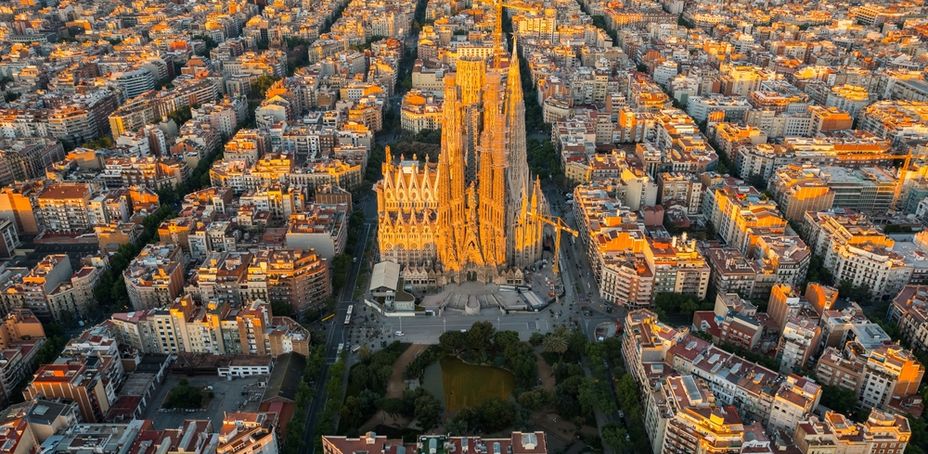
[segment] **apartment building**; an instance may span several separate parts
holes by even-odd
[[[870,102],[870,95],[867,89],[861,86],[849,84],[833,86],[825,99],[825,107],[834,107],[847,112],[856,119],[858,113],[866,107]]]
[[[793,318],[812,318],[821,316],[823,312],[832,308],[837,301],[838,295],[837,289],[817,283],[811,282],[807,284],[805,294],[800,294],[799,287],[786,284],[776,284],[772,288],[767,307],[767,315],[773,320],[778,331],[782,331],[788,321]]]
[[[332,205],[312,204],[298,214],[290,214],[288,223],[285,243],[288,248],[296,250],[313,250],[323,258],[330,261],[336,256],[344,252],[347,240],[348,216],[350,209],[349,205]]]
[[[894,298],[889,310],[889,320],[895,323],[899,330],[900,335],[916,349],[928,350],[928,286],[916,285],[906,285]]]
[[[184,162],[172,157],[130,157],[117,156],[105,158],[104,168],[99,177],[107,188],[125,188],[133,186],[139,186],[156,191],[168,188],[173,188],[182,183],[191,170]]]
[[[166,308],[115,314],[105,323],[111,325],[118,340],[144,353],[176,354],[182,352],[221,355],[236,355],[240,354],[276,357],[293,351],[305,356],[309,354],[310,336],[308,331],[289,317],[274,316],[268,303],[261,301],[250,302],[238,307],[225,303],[211,302],[198,305],[190,295],[184,295]]]
[[[23,308],[28,309],[44,320],[54,320],[59,321],[77,318],[82,319],[87,316],[93,302],[93,289],[102,270],[90,265],[84,265],[75,272],[72,268],[68,256],[63,254],[53,254],[45,257],[31,269],[14,269],[10,274],[10,279],[0,286],[3,291],[0,295],[0,301],[4,313]]]
[[[822,393],[821,387],[809,378],[791,374],[786,376],[775,396],[767,423],[767,428],[771,431],[790,430],[801,420],[808,417],[817,406]]]
[[[777,358],[780,365],[780,372],[788,373],[802,369],[807,367],[820,346],[822,331],[817,319],[802,317],[793,317],[787,320],[780,333],[777,348]]]
[[[714,342],[733,345],[750,350],[756,349],[761,338],[765,331],[765,327],[757,316],[757,307],[749,301],[744,299],[736,293],[720,293],[716,295],[713,310],[709,311],[697,311],[693,313],[692,330],[708,333]]]
[[[758,269],[758,274],[753,293],[755,298],[768,298],[772,284],[783,283],[798,286],[805,282],[812,256],[811,250],[798,235],[774,233],[758,235],[752,239],[754,243],[749,249],[748,256],[752,257]]]
[[[922,101],[888,100],[883,100],[872,103],[860,112],[860,129],[870,132],[879,137],[890,140],[897,148],[920,143],[928,138],[928,102]]]
[[[600,184],[592,183],[576,187],[574,194],[574,205],[575,215],[580,225],[580,237],[586,247],[598,285],[600,297],[614,304],[626,305],[630,307],[642,307],[650,305],[654,296],[654,270],[648,261],[647,255],[652,253],[645,233],[643,224],[634,213],[628,210]]]
[[[218,434],[218,445],[216,449],[216,454],[232,454],[246,452],[256,454],[276,454],[280,452],[278,447],[279,443],[275,426],[278,415],[270,413],[234,412],[225,412],[223,422]]]
[[[235,133],[238,125],[249,117],[247,101],[243,98],[224,98],[220,103],[206,103],[195,108],[191,109],[192,120],[205,122],[209,124],[225,139],[232,137]]]
[[[93,423],[102,421],[112,402],[107,395],[102,377],[96,372],[89,370],[86,364],[80,361],[63,364],[47,364],[40,367],[35,373],[31,382],[23,391],[25,399],[34,399],[38,398],[53,399],[60,398],[76,402],[84,421]]]
[[[57,436],[46,440],[42,445],[43,452],[51,454],[63,454],[75,452],[100,452],[113,453],[152,452],[223,453],[279,454],[280,450],[277,430],[279,414],[260,412],[227,412],[222,415],[220,427],[214,429],[213,423],[208,419],[186,419],[176,427],[157,429],[153,420],[134,419],[124,423],[93,423],[86,421],[79,423],[72,422],[63,426]],[[38,416],[33,416],[28,427],[35,429],[41,428]]]
[[[910,398],[916,395],[924,374],[924,368],[917,360],[912,352],[896,345],[882,345],[870,348],[857,341],[846,342],[842,348],[826,347],[815,366],[816,375],[823,384],[842,387],[855,393],[861,406],[868,408],[903,410],[911,404]]]
[[[763,70],[757,67],[744,65],[724,65],[720,70],[721,93],[727,96],[748,96],[753,92],[759,89],[761,83],[765,78]]]
[[[198,300],[205,302],[228,303],[239,307],[243,303],[242,287],[246,279],[248,267],[252,260],[253,254],[246,252],[231,251],[233,252],[209,252],[195,270],[189,280],[188,290],[195,294]]]
[[[45,188],[44,180],[33,180],[5,186],[0,192],[0,211],[5,219],[11,222],[15,228],[18,235],[37,235],[43,228],[40,222],[37,197]]]
[[[215,101],[220,93],[218,85],[210,78],[195,78],[187,76],[179,76],[172,81],[174,88],[169,90],[155,91],[146,91],[122,104],[108,116],[109,127],[115,140],[127,132],[132,132],[142,129],[144,126],[165,118],[172,113],[183,108]]]
[[[688,215],[695,215],[699,213],[702,202],[703,190],[703,185],[695,175],[684,173],[663,172],[658,175],[657,182],[659,190],[659,202],[666,208],[677,204],[685,208]]]
[[[46,187],[37,197],[37,215],[44,229],[51,233],[64,234],[79,234],[86,233],[92,230],[92,222],[90,216],[90,200],[92,196],[92,190],[91,185],[84,183],[55,183]]]
[[[712,284],[718,294],[734,293],[746,298],[752,298],[755,294],[755,288],[759,271],[756,264],[748,259],[737,249],[730,247],[714,247],[705,250],[705,256],[710,267]]]
[[[50,135],[71,145],[76,145],[109,133],[107,118],[118,106],[117,94],[108,89],[102,89],[85,95],[79,95],[69,99],[62,104],[50,110],[47,115],[47,130]]]
[[[705,381],[720,405],[735,405],[744,417],[752,417],[764,422],[769,430],[792,427],[802,419],[808,417],[816,406],[821,395],[820,387],[808,379],[795,376],[784,376],[725,351],[701,339],[691,336],[685,336],[668,350],[667,359],[676,371],[687,374],[691,374]]]
[[[800,222],[808,211],[816,212],[830,210],[834,203],[835,193],[826,182],[817,177],[813,167],[790,164],[778,169],[773,177],[768,183],[768,189],[784,214],[785,218],[791,221]]]
[[[867,362],[864,368],[862,384],[858,395],[860,403],[864,406],[870,408],[901,408],[907,398],[917,395],[918,389],[921,384],[925,371],[924,367],[910,350],[895,346],[882,346],[868,351]]]
[[[311,307],[320,307],[332,292],[327,261],[311,250],[295,250],[261,249],[256,252],[248,271],[248,299],[259,299],[273,303],[289,304],[295,311],[301,312]]]
[[[130,301],[136,310],[143,310],[161,307],[172,303],[176,297],[181,294],[184,284],[184,264],[185,260],[183,252],[179,246],[172,244],[147,244],[123,272],[123,278],[125,282]]]
[[[46,342],[46,335],[42,323],[27,309],[18,309],[8,314],[0,325],[0,352],[3,356],[0,366],[0,400],[7,401],[12,398],[24,380],[29,377],[36,365],[39,352]]]
[[[192,277],[189,290],[201,301],[227,302],[238,305],[244,302],[262,301],[289,305],[298,311],[321,305],[331,293],[327,260],[311,249],[277,249],[257,248],[248,253],[233,251],[209,253]]]
[[[906,417],[873,409],[870,413],[866,422],[856,423],[841,414],[830,411],[826,412],[823,419],[812,417],[795,426],[795,431],[792,437],[796,447],[802,454],[811,454],[825,452],[881,452],[885,454],[902,454],[911,438],[909,422]]]
[[[537,431],[535,432],[512,432],[510,436],[495,438],[476,436],[434,435],[423,435],[414,443],[406,443],[399,439],[393,439],[370,432],[356,438],[324,435],[322,438],[323,454],[349,454],[365,450],[376,450],[384,454],[402,454],[408,452],[493,452],[517,454],[547,454],[548,450],[545,432]]]
[[[890,164],[892,160],[890,154],[891,142],[864,131],[855,130],[834,132],[809,138],[803,137],[787,137],[782,139],[781,143],[766,143],[746,144],[734,148],[732,160],[739,175],[746,179],[758,176],[770,181],[776,169],[789,164],[823,166],[838,166],[850,168],[885,165]]]
[[[691,295],[699,299],[704,299],[709,286],[710,276],[710,268],[702,254],[697,248],[695,240],[688,240],[685,231],[681,237],[673,236],[669,240],[651,238],[645,254],[649,267],[654,270],[654,293],[674,293]]]
[[[863,286],[869,289],[876,298],[883,298],[895,295],[908,283],[914,270],[903,256],[893,250],[895,241],[875,228],[864,215],[850,211],[834,210],[819,213],[806,212],[804,226],[808,240],[816,254],[824,258],[824,267],[830,271],[838,282],[847,281],[856,286]]]
[[[204,258],[212,253],[234,251],[237,249],[237,244],[241,237],[241,234],[231,220],[215,220],[208,222],[193,222],[187,235],[188,249],[191,257],[197,259]]]
[[[714,194],[707,212],[708,216],[719,235],[725,240],[727,245],[735,248],[746,254],[753,243],[752,236],[769,233],[783,233],[787,225],[787,221],[782,218],[776,204],[752,186],[742,184],[740,185],[725,185],[713,189]]]
[[[0,185],[6,186],[16,181],[21,181],[42,176],[47,168],[64,157],[64,150],[60,142],[54,140],[42,138],[7,140],[0,141]]]
[[[691,375],[668,377],[659,382],[653,392],[647,394],[647,401],[645,405],[645,428],[651,441],[652,451],[656,454],[686,452],[725,453],[741,453],[745,435],[744,424],[736,409],[731,406],[717,406],[713,395],[706,386]]]
[[[307,208],[307,198],[305,188],[297,187],[291,187],[285,184],[273,184],[264,188],[246,192],[239,198],[240,206],[252,206],[256,211],[268,213],[272,221],[286,221],[292,216],[305,212]]]
[[[625,319],[622,352],[629,371],[647,394],[655,391],[668,374],[668,367],[684,376],[690,375],[705,385],[714,397],[716,405],[720,407],[735,406],[739,418],[752,419],[761,422],[771,431],[789,428],[808,418],[821,396],[821,388],[809,379],[793,375],[782,375],[725,351],[706,341],[663,325],[653,312],[643,309],[630,312]],[[648,419],[649,431],[660,427],[655,416],[659,411],[650,408]],[[661,398],[648,396],[649,403]],[[694,397],[698,392],[690,392]],[[663,444],[667,445],[666,435]]]
[[[687,113],[691,116],[698,122],[706,122],[710,117],[715,118],[721,117],[724,121],[737,122],[741,122],[752,107],[747,98],[734,96],[711,95],[709,96],[693,96],[688,98],[687,107]]]
[[[235,134],[224,146],[223,159],[232,160],[245,160],[250,163],[254,163],[265,153],[270,149],[270,140],[265,133],[260,130],[243,128],[238,130]]]
[[[827,186],[830,192],[834,193],[833,206],[873,214],[879,214],[884,213],[892,207],[894,195],[898,180],[893,169],[881,167],[863,167],[856,169],[850,169],[843,167],[822,166],[800,168],[796,167],[784,169],[784,173],[802,174],[801,178],[807,185],[820,187]]]
[[[622,355],[629,371],[642,389],[649,390],[664,376],[665,358],[669,350],[682,337],[683,333],[659,321],[655,313],[644,309],[631,310],[624,319],[624,327],[622,339]]]

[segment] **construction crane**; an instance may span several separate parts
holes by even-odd
[[[903,160],[894,189],[890,209],[894,211],[899,210],[899,204],[902,191],[909,168],[913,157],[911,148],[910,147],[905,155],[897,155],[883,154],[877,157],[871,155],[853,156],[847,156],[839,159],[840,162],[852,162],[857,161],[861,162],[874,161],[894,161]]]
[[[554,232],[555,246],[554,256],[552,270],[554,275],[558,275],[559,271],[560,241],[562,232],[566,232],[576,237],[579,235],[577,231],[571,228],[564,222],[562,218],[553,216],[547,216],[534,212],[529,213],[533,218],[537,219],[553,228]]]

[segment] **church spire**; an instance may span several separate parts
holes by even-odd
[[[390,146],[386,144],[385,149],[385,157],[381,165],[382,170],[382,174],[386,179],[390,175],[393,164],[391,150]]]
[[[503,47],[502,43],[503,37],[502,25],[503,13],[503,0],[495,0],[494,4],[496,9],[495,13],[494,42],[494,61],[493,67],[497,69],[501,67],[501,63],[503,58]]]
[[[507,141],[506,166],[508,170],[507,183],[510,201],[517,202],[522,189],[531,183],[527,161],[525,122],[525,108],[521,77],[520,63],[518,53],[517,37],[514,36],[512,53],[510,59],[505,89],[506,103],[505,107],[506,117],[506,124],[509,140]]]
[[[460,100],[454,73],[445,76],[441,150],[439,156],[439,198],[444,202],[440,205],[438,214],[441,224],[439,230],[441,237],[438,242],[439,256],[446,269],[458,272],[460,265],[460,245],[464,242],[465,214],[465,183],[461,142],[461,127],[462,122]]]

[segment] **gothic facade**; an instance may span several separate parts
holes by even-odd
[[[503,283],[522,283],[522,270],[541,259],[543,226],[540,216],[545,214],[546,204],[538,179],[532,180],[528,167],[526,150],[525,111],[518,56],[514,49],[506,69],[498,56],[490,66],[484,60],[463,60],[458,62],[456,72],[445,76],[441,150],[437,163],[402,157],[395,163],[388,149],[382,169],[383,179],[375,185],[379,219],[378,240],[381,259],[399,263],[408,282],[422,286],[438,286],[453,282],[473,281]]]

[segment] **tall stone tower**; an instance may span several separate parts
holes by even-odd
[[[456,64],[456,84],[460,88],[461,104],[464,110],[463,115],[463,140],[462,145],[464,149],[465,163],[465,172],[468,178],[472,180],[476,178],[478,161],[478,148],[482,126],[481,110],[482,92],[485,85],[487,66],[485,59],[464,57],[458,60]]]
[[[525,109],[517,42],[514,38],[506,83],[506,98],[505,111],[507,140],[506,155],[507,164],[506,223],[511,227],[507,249],[508,262],[519,268],[527,267],[542,257],[543,223],[532,214],[542,214],[546,207],[539,181],[532,184],[527,161],[525,119]]]
[[[437,163],[401,160],[395,164],[390,155],[383,166],[384,180],[375,185],[380,215],[378,237],[382,259],[398,261],[408,279],[427,286],[466,281],[522,283],[522,270],[541,258],[543,226],[537,215],[544,214],[547,206],[538,180],[532,181],[526,158],[525,110],[517,50],[507,59],[500,43],[491,63],[482,59],[462,59],[457,62],[457,72],[445,76],[440,156]]]

